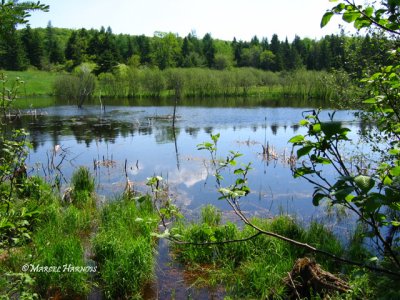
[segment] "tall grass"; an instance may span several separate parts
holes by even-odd
[[[292,268],[296,259],[308,254],[303,249],[294,247],[286,242],[262,235],[245,242],[231,243],[223,243],[209,246],[187,245],[172,245],[175,258],[186,265],[193,272],[199,271],[199,282],[208,284],[213,283],[223,283],[229,295],[239,299],[246,299],[285,298],[285,286],[282,280]],[[246,238],[255,234],[254,228],[246,227],[240,230],[235,224],[228,222],[220,225],[220,213],[214,208],[207,206],[202,211],[200,222],[181,223],[173,230],[182,235],[185,241],[197,243],[208,242],[221,242],[229,240]],[[316,245],[337,255],[342,255],[343,248],[334,236],[322,226],[314,224],[307,229],[302,228],[291,218],[282,216],[271,220],[261,219],[253,219],[252,222],[263,229],[276,232],[291,238]],[[325,259],[318,261],[325,267],[332,271],[339,271],[332,262]]]
[[[68,206],[67,208],[55,207],[47,216],[47,220],[37,231],[33,236],[33,240],[35,247],[35,253],[33,261],[31,263],[32,266],[53,266],[59,268],[60,272],[34,272],[36,289],[42,297],[48,297],[60,294],[64,297],[74,297],[87,295],[90,290],[89,272],[81,272],[71,271],[71,267],[78,268],[86,268],[88,263],[85,260],[84,249],[82,237],[86,235],[90,231],[92,224],[92,215],[90,211],[86,210],[81,210],[73,206]]]
[[[223,96],[237,96],[256,95],[282,97],[294,97],[302,99],[317,98],[321,100],[331,99],[337,97],[337,91],[339,87],[337,83],[339,76],[347,76],[343,74],[301,70],[288,73],[275,73],[252,68],[237,68],[226,70],[216,70],[200,68],[174,68],[161,71],[157,69],[147,69],[128,68],[114,73],[102,74],[99,78],[99,88],[102,96],[113,97],[129,97],[133,98],[171,96],[179,98],[186,97],[197,97],[201,98]]]
[[[71,182],[71,187],[72,185],[71,194],[71,202],[75,205],[79,207],[83,207],[87,204],[93,204],[93,194],[95,190],[95,186],[94,179],[89,170],[85,167],[80,167],[72,173]]]
[[[139,204],[134,200],[127,197],[115,201],[102,208],[99,230],[93,241],[94,252],[100,268],[101,283],[105,296],[110,299],[121,298],[132,298],[139,297],[144,285],[153,279],[154,259],[154,241],[149,233],[155,230],[158,222],[157,216],[153,210],[152,204],[150,198]]]

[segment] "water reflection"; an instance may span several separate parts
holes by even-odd
[[[193,100],[186,100],[186,106],[179,106],[177,112],[180,117],[173,131],[170,117],[173,109],[167,100],[159,100],[156,106],[140,100],[125,100],[124,105],[136,104],[136,106],[112,106],[106,103],[106,110],[102,111],[98,105],[89,105],[82,109],[78,109],[73,106],[63,105],[46,108],[46,115],[20,118],[13,126],[26,128],[30,133],[33,150],[29,158],[29,165],[40,175],[45,171],[43,166],[48,158],[48,154],[57,144],[69,151],[70,158],[62,165],[66,184],[75,166],[84,165],[94,170],[98,186],[98,193],[105,196],[111,196],[119,193],[123,190],[125,182],[124,163],[128,160],[128,174],[138,190],[146,190],[146,178],[155,174],[163,176],[170,185],[171,195],[186,212],[195,212],[205,203],[212,203],[223,209],[229,210],[228,204],[218,200],[214,180],[206,152],[197,151],[196,145],[209,140],[210,133],[221,133],[221,138],[218,147],[218,155],[223,157],[231,150],[237,150],[245,155],[241,158],[242,163],[252,162],[253,169],[249,175],[249,181],[252,192],[243,202],[243,210],[267,216],[281,212],[295,213],[307,217],[311,216],[315,211],[310,199],[314,188],[300,179],[293,179],[290,169],[284,156],[290,153],[290,146],[287,141],[295,135],[305,131],[297,125],[307,107],[265,107],[262,99],[251,105],[247,99],[240,99],[233,102],[227,100],[215,101],[211,106],[196,106]],[[336,112],[336,118],[355,131],[364,125],[353,122],[353,116],[347,111]],[[263,146],[267,144],[274,147],[277,157],[274,161],[266,160],[263,156]],[[226,173],[226,186],[233,180],[232,174]],[[110,159],[115,163],[111,165],[96,163]]]

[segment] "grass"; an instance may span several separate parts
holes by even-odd
[[[70,201],[78,207],[83,207],[86,205],[94,205],[93,201],[94,197],[93,197],[95,189],[95,184],[94,179],[91,175],[89,170],[85,167],[79,167],[73,174],[71,178],[71,188]]]
[[[46,183],[33,177],[27,179],[19,198],[14,201],[12,209],[17,212],[26,228],[22,236],[27,237],[24,243],[20,243],[6,251],[0,252],[0,257],[6,258],[0,260],[0,270],[6,274],[11,274],[6,279],[0,280],[0,295],[14,295],[14,291],[10,291],[7,287],[15,285],[21,288],[15,291],[17,295],[23,288],[29,295],[38,294],[41,298],[57,297],[61,295],[65,299],[69,297],[82,297],[88,294],[91,286],[89,278],[90,272],[76,271],[71,268],[86,268],[88,264],[84,246],[92,230],[93,224],[97,219],[95,210],[90,200],[77,207],[71,204],[62,205],[61,201]],[[76,172],[72,175],[78,178],[77,182],[82,182],[80,174]],[[21,269],[25,264],[29,268],[21,274]],[[83,177],[87,181],[92,182],[90,177]],[[45,271],[46,267],[53,271]],[[35,216],[34,221],[29,217]]]
[[[93,247],[96,260],[98,261],[102,287],[106,298],[112,299],[119,298],[140,298],[140,294],[145,284],[151,282],[154,275],[153,271],[155,262],[154,257],[154,252],[155,240],[151,237],[151,233],[155,230],[158,223],[157,214],[156,216],[149,198],[140,204],[130,197],[125,197],[109,204],[102,209],[98,233],[96,235],[93,240]]]
[[[23,82],[18,91],[19,97],[34,96],[47,96],[53,94],[53,85],[55,81],[58,76],[58,74],[54,72],[41,71],[37,70],[29,70],[25,71],[3,71],[8,77],[8,82],[13,83],[18,76]]]
[[[25,194],[30,197],[32,202],[42,201],[45,191],[51,198],[41,203],[40,216],[27,239],[6,251],[0,251],[0,272],[9,275],[0,277],[0,297],[16,297],[22,293],[31,297],[67,299],[75,298],[79,299],[87,297],[94,284],[99,285],[106,298],[139,298],[145,284],[151,282],[154,276],[155,250],[156,239],[150,234],[157,229],[158,217],[153,208],[153,204],[150,197],[140,197],[140,201],[129,197],[124,197],[107,204],[101,208],[96,208],[93,191],[95,187],[93,178],[86,168],[80,167],[73,173],[71,183],[71,202],[61,202],[60,197],[55,197],[46,184],[42,182],[37,184],[46,188],[29,189]],[[21,267],[28,264],[28,270],[21,273]],[[21,204],[26,208],[28,203],[25,201]],[[30,219],[22,220],[29,223]]]
[[[123,71],[118,71],[114,74],[109,73],[98,76],[94,96],[100,96],[114,98],[128,97],[133,98],[168,98],[177,96],[189,98],[231,97],[255,96],[259,97],[276,98],[317,99],[321,100],[336,99],[343,99],[355,91],[345,73],[334,73],[300,70],[289,72],[275,73],[249,68],[237,68],[222,71],[210,69],[194,68],[188,69],[170,69],[162,71],[150,69],[130,69]],[[18,90],[20,98],[13,105],[18,108],[24,108],[31,107],[36,108],[54,104],[54,99],[33,99],[32,96],[46,96],[55,94],[55,83],[61,84],[64,78],[71,78],[71,76],[66,77],[59,73],[34,70],[26,71],[5,71],[10,86],[18,76],[24,83]],[[68,88],[64,87],[58,92],[61,97]]]
[[[182,263],[192,272],[198,272],[197,284],[211,285],[222,284],[226,289],[230,297],[241,299],[259,299],[269,297],[276,299],[285,298],[286,294],[286,288],[282,280],[292,268],[297,258],[312,254],[280,240],[262,235],[245,242],[224,244],[208,246],[182,245],[174,244],[173,249],[175,259]],[[230,223],[220,224],[220,213],[216,210],[207,205],[202,211],[201,221],[197,223],[179,223],[173,231],[181,235],[183,240],[196,243],[207,242],[218,242],[235,239],[242,239],[255,234],[254,228],[246,227],[239,229],[236,224]],[[292,218],[281,216],[271,220],[257,219],[251,220],[258,226],[263,229],[276,232],[293,239],[316,245],[337,255],[342,255],[343,248],[333,234],[322,226],[314,223],[307,229],[302,228]],[[316,257],[317,261],[326,269],[335,272],[341,271],[332,261]]]
[[[73,173],[72,188],[83,193],[84,199],[70,203],[62,203],[45,183],[39,179],[31,178],[13,207],[16,216],[25,216],[12,222],[22,222],[22,227],[29,229],[27,238],[0,252],[0,285],[0,297],[16,299],[43,298],[85,298],[95,283],[103,292],[106,299],[141,298],[144,287],[154,279],[155,251],[156,240],[151,234],[156,231],[159,220],[149,196],[134,198],[125,196],[110,202],[100,209],[95,207],[93,199],[94,181],[87,169],[79,168]],[[314,255],[277,239],[262,235],[245,242],[203,246],[175,244],[171,246],[175,259],[182,263],[195,279],[194,285],[217,287],[223,286],[227,292],[227,299],[285,299],[287,291],[283,279],[292,268],[296,258]],[[369,257],[356,233],[347,251],[329,230],[320,224],[312,223],[305,229],[290,217],[280,216],[273,219],[251,219],[259,227],[307,243],[335,254],[361,260]],[[254,235],[255,231],[247,226],[240,228],[232,222],[223,223],[221,212],[213,206],[205,205],[198,222],[178,221],[170,231],[174,234],[180,234],[183,240],[191,242],[219,242],[236,239],[241,239]],[[400,296],[397,288],[397,279],[341,265],[317,255],[315,259],[324,269],[334,273],[345,272],[353,291],[347,295],[333,295],[331,299],[396,299]],[[31,269],[49,266],[61,267],[60,272],[45,272],[39,271],[21,272],[21,267],[27,263]],[[69,271],[71,267],[89,267],[97,273]],[[7,223],[4,206],[0,206],[1,227]],[[32,213],[33,219],[26,216],[36,209],[39,215]]]

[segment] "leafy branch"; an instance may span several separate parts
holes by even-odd
[[[227,187],[223,187],[222,183],[224,179],[222,175],[223,171],[231,167],[236,167],[237,163],[236,159],[242,155],[236,152],[231,151],[225,160],[218,161],[216,157],[217,143],[220,136],[219,135],[211,135],[212,142],[205,142],[198,145],[198,150],[207,150],[210,154],[212,162],[215,168],[215,173],[217,188],[221,195],[218,199],[227,201],[238,217],[248,226],[252,228],[257,232],[253,235],[243,239],[197,243],[182,241],[178,236],[168,235],[169,240],[179,244],[205,246],[241,242],[250,240],[260,235],[265,235],[279,239],[312,252],[324,255],[338,261],[357,266],[363,267],[373,271],[386,273],[391,275],[400,276],[400,273],[394,272],[390,270],[372,266],[367,264],[346,259],[312,246],[306,243],[300,242],[270,231],[265,230],[254,224],[241,210],[240,203],[241,198],[244,197],[250,193],[250,189],[247,184],[247,174],[251,169],[250,164],[234,169],[233,173],[237,176],[235,182]]]
[[[327,25],[331,19],[333,15],[342,15],[342,19],[348,23],[352,23],[357,30],[364,28],[369,28],[373,25],[385,31],[396,35],[400,35],[400,27],[399,23],[400,15],[397,1],[389,1],[381,7],[377,8],[370,6],[364,7],[361,5],[357,5],[354,0],[344,0],[341,3],[329,10],[323,15],[320,26],[323,27]],[[330,0],[330,2],[338,2],[338,0]]]

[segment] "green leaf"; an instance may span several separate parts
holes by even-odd
[[[235,182],[236,186],[241,185],[246,183],[246,181],[242,178],[238,178]]]
[[[354,195],[350,194],[345,197],[346,202],[350,203],[351,202],[352,202],[355,197]]]
[[[350,23],[351,23],[358,19],[361,15],[359,12],[350,11],[346,11],[343,15],[342,18],[345,22]]]
[[[400,226],[400,222],[398,221],[391,221],[391,224],[396,227]]]
[[[367,17],[371,17],[374,11],[374,8],[372,7],[367,7],[364,12]]]
[[[218,192],[224,195],[229,195],[233,192],[229,189],[225,188],[221,188],[217,191],[220,191]]]
[[[319,123],[315,124],[312,126],[312,132],[315,133],[319,133],[321,130],[321,124]]]
[[[391,167],[390,171],[389,171],[392,176],[400,176],[400,166],[397,166],[392,168]]]
[[[363,101],[362,103],[367,104],[376,104],[376,102],[377,102],[375,98],[370,98],[368,99]]]
[[[313,195],[313,199],[312,201],[314,206],[318,206],[321,200],[326,197],[326,195],[321,193],[317,193]]]
[[[294,178],[295,178],[306,175],[313,174],[316,172],[312,169],[308,167],[299,167],[301,168],[297,168],[294,173]]]
[[[324,133],[327,137],[331,137],[336,134],[339,134],[342,124],[341,122],[333,121],[329,122],[325,122],[321,123],[321,128]]]
[[[322,28],[326,26],[327,25],[334,14],[333,12],[329,11],[327,12],[323,15],[323,16],[321,20],[320,27]]]
[[[306,155],[315,147],[311,146],[306,146],[304,147],[303,147],[297,150],[297,157],[298,159],[305,155]]]
[[[237,175],[239,175],[244,174],[244,170],[240,168],[235,170],[234,169],[234,174]]]
[[[304,126],[308,125],[310,122],[308,120],[304,119],[300,121],[299,124],[299,125]]]
[[[360,188],[363,193],[368,193],[375,185],[375,181],[369,176],[361,175],[354,177],[354,181],[357,187]]]
[[[297,135],[293,137],[287,142],[292,143],[300,143],[304,141],[304,136],[302,135]]]

